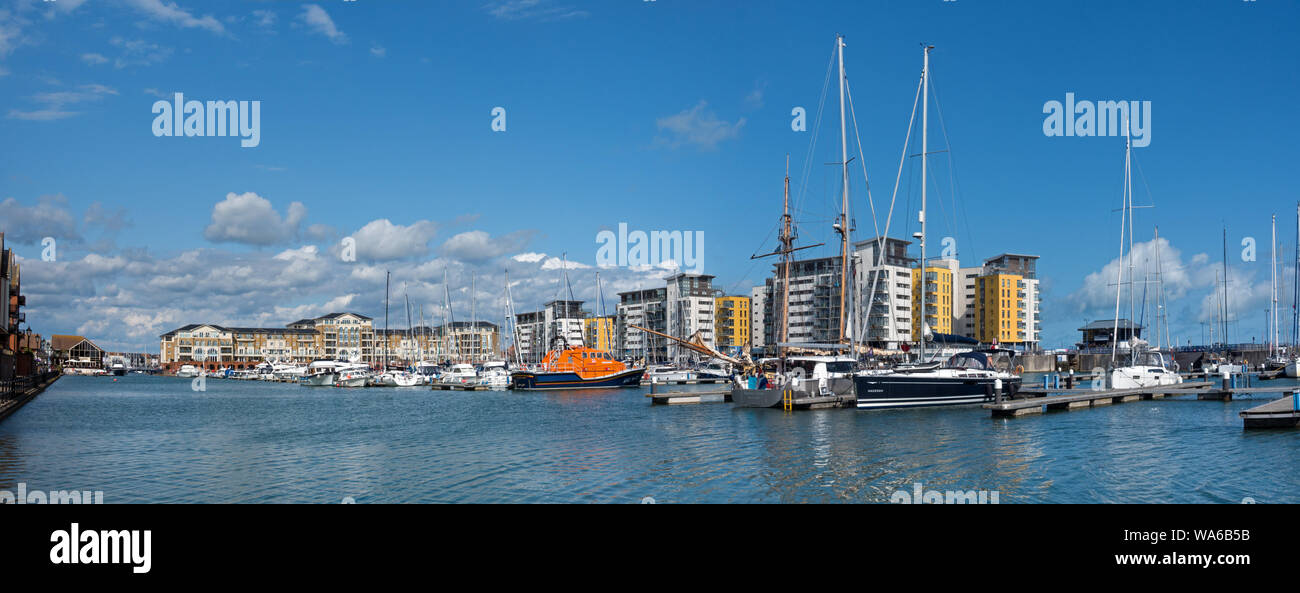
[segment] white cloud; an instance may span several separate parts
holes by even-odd
[[[542,261],[547,255],[543,253],[531,253],[525,253],[517,254],[511,258],[515,261],[525,263],[536,263]]]
[[[120,55],[114,59],[114,67],[119,69],[131,66],[147,66],[160,63],[168,59],[172,55],[173,49],[139,39],[132,40],[114,36],[110,41],[111,45],[121,50]]]
[[[277,22],[277,14],[270,10],[259,10],[261,9],[252,11],[252,15],[254,16],[256,25],[263,28],[270,28]]]
[[[519,249],[523,247],[531,237],[533,233],[528,231],[520,231],[503,236],[494,238],[484,231],[475,230],[460,233],[447,240],[440,248],[440,252],[445,256],[464,261],[473,262],[481,262],[496,258]]]
[[[298,18],[308,26],[312,31],[325,36],[332,42],[340,45],[348,43],[347,35],[337,28],[333,20],[325,10],[316,4],[304,5],[304,9]]]
[[[556,3],[551,0],[503,0],[489,3],[486,7],[490,15],[503,20],[534,20],[546,22],[582,18],[589,16],[588,12],[566,5]]]
[[[394,224],[389,219],[379,219],[370,222],[350,236],[356,241],[356,256],[362,260],[392,260],[426,256],[429,252],[428,244],[436,234],[438,225],[425,219],[406,226]]]
[[[14,198],[10,197],[0,201],[0,231],[5,232],[6,242],[32,245],[39,244],[43,238],[48,236],[60,241],[80,240],[75,216],[67,209],[68,201],[62,194],[41,196],[35,206],[25,206]]]
[[[101,54],[95,53],[83,53],[81,56],[82,61],[91,65],[97,65],[106,63],[110,60]]]
[[[676,147],[686,144],[692,144],[705,149],[715,149],[719,143],[737,137],[746,122],[744,116],[734,123],[719,120],[713,112],[708,110],[706,101],[701,101],[694,107],[674,115],[659,118],[656,122],[658,129],[668,133],[667,137],[661,136],[656,139],[656,144]]]
[[[210,223],[204,231],[204,237],[213,242],[231,242],[262,246],[271,245],[291,241],[297,237],[299,227],[306,215],[306,207],[298,201],[290,204],[285,217],[281,217],[268,200],[252,192],[238,194],[232,193],[227,194],[224,200],[214,205]]]
[[[12,109],[6,116],[11,119],[34,121],[48,121],[69,118],[82,112],[68,110],[64,107],[100,100],[104,95],[115,95],[120,94],[115,89],[99,84],[86,84],[79,87],[74,91],[59,91],[39,93],[30,98],[41,105],[41,109],[27,111]]]
[[[131,5],[150,19],[178,26],[184,28],[197,28],[204,29],[216,34],[224,34],[225,30],[221,23],[215,18],[210,15],[198,17],[180,7],[175,3],[162,0],[125,0]]]
[[[371,45],[370,52],[372,56],[381,58],[386,57],[386,48],[376,45]]]

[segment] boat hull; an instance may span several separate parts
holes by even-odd
[[[784,389],[748,389],[732,388],[731,397],[733,405],[740,408],[770,408],[781,407],[783,399]]]
[[[542,372],[518,371],[511,374],[510,381],[510,388],[524,390],[563,389],[617,388],[638,386],[646,369],[632,369],[613,374],[591,378],[583,378],[574,372]]]
[[[893,375],[855,376],[857,409],[871,409],[971,405],[994,401],[994,378],[986,377],[963,379],[942,379],[921,376],[911,377]],[[1003,380],[1004,396],[1008,397],[1018,392],[1022,381],[1018,378]]]

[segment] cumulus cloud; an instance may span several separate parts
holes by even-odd
[[[387,219],[379,219],[370,222],[350,236],[356,241],[356,256],[362,260],[392,260],[426,256],[429,252],[428,244],[436,234],[438,225],[425,219],[405,226],[395,224]]]
[[[81,239],[76,218],[67,208],[69,200],[61,194],[41,196],[35,206],[25,206],[12,196],[0,202],[0,231],[5,232],[6,242],[31,245],[39,244],[44,237],[53,237],[59,241],[73,241]]]
[[[440,248],[440,252],[445,256],[464,261],[475,262],[480,262],[496,258],[521,248],[532,238],[532,231],[520,231],[494,238],[484,231],[475,230],[460,233],[447,240]]]
[[[667,134],[656,137],[656,144],[675,148],[687,144],[710,150],[715,149],[719,143],[738,137],[746,121],[743,116],[734,123],[721,120],[711,111],[707,109],[707,101],[700,101],[696,106],[674,115],[658,118],[656,122],[657,128]]]
[[[214,205],[210,223],[204,231],[204,237],[213,242],[230,242],[261,246],[267,246],[291,241],[297,237],[299,227],[306,215],[306,208],[301,202],[291,202],[284,218],[275,210],[270,201],[252,192],[238,194],[232,193],[227,194],[224,200]]]
[[[348,43],[348,36],[339,30],[330,16],[323,8],[315,4],[309,4],[303,6],[303,11],[297,18],[302,22],[313,32],[323,35],[332,42],[339,45]]]

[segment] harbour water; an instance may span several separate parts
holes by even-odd
[[[861,412],[854,410],[800,411],[738,409],[726,404],[651,407],[644,390],[552,392],[432,392],[426,388],[312,389],[292,384],[208,379],[205,392],[192,391],[189,379],[129,375],[121,378],[65,377],[0,425],[0,490],[102,490],[107,503],[272,502],[301,503],[491,502],[706,503],[773,502],[887,502],[898,491],[994,491],[1001,503],[1238,503],[1248,498],[1261,503],[1300,503],[1300,431],[1245,431],[1236,412],[1279,397],[1271,394],[1224,403],[1183,397],[999,421],[979,407]],[[672,387],[676,390],[717,389],[718,385]]]

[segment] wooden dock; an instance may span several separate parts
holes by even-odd
[[[1015,399],[1008,399],[998,403],[986,403],[981,406],[991,411],[993,417],[1016,417],[1034,414],[1039,414],[1052,410],[1070,410],[1103,406],[1133,401],[1157,399],[1178,395],[1199,394],[1214,387],[1213,382],[1197,382],[1147,388],[1096,390],[1087,388],[1065,389],[1021,389]]]
[[[1243,418],[1244,428],[1292,428],[1300,425],[1300,391],[1293,391],[1290,395],[1278,400],[1240,412],[1239,416]]]
[[[431,390],[449,391],[466,391],[489,390],[489,387],[485,385],[460,383],[433,383],[431,386]]]
[[[708,403],[722,403],[731,401],[731,390],[729,389],[692,391],[686,392],[648,392],[644,397],[651,398],[653,405],[674,405]]]

